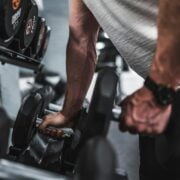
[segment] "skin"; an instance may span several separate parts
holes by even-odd
[[[70,7],[70,34],[67,49],[67,70],[68,84],[64,106],[62,112],[44,117],[44,120],[40,127],[41,130],[45,131],[45,128],[49,125],[57,126],[68,125],[81,108],[83,100],[91,81],[95,67],[96,58],[95,45],[99,26],[92,14],[86,7],[81,0],[72,0]],[[149,75],[155,82],[175,89],[179,83],[180,79],[180,70],[179,72],[180,64],[180,53],[179,49],[180,45],[180,0],[159,0],[158,31],[158,37],[156,51],[152,63]],[[157,104],[153,95],[152,92],[145,87],[143,87],[127,98],[121,103],[122,109],[122,113],[120,127],[122,131],[128,131],[132,133],[137,133],[151,135],[156,135],[162,133],[165,129],[167,127],[172,108],[171,105],[165,106],[161,106]]]

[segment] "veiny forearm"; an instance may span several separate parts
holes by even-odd
[[[92,44],[90,43],[86,43],[83,47],[83,43],[80,45],[70,40],[68,44],[67,53],[67,88],[64,106],[63,110],[63,114],[70,117],[74,116],[80,109],[81,107],[87,91],[91,82],[95,68],[96,54],[96,53]]]
[[[91,13],[86,7],[81,0],[72,0],[70,12],[70,30],[69,41],[67,47],[67,89],[62,113],[66,116],[70,118],[76,115],[76,114],[80,109],[92,79],[95,68],[96,60],[96,43],[98,31],[99,26],[95,19]]]
[[[178,0],[160,0],[159,3],[158,29],[158,37],[156,53],[154,59],[151,70],[150,75],[156,82],[161,83],[175,87],[176,86],[180,83],[180,1]]]

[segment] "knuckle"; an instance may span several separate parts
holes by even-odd
[[[127,127],[131,127],[135,124],[130,120],[126,120],[125,123],[125,124]]]
[[[155,131],[154,132],[158,135],[162,134],[164,132],[164,128],[160,127],[157,127]]]
[[[156,133],[159,135],[163,133],[163,129],[161,128],[159,129],[157,129]]]
[[[147,129],[145,125],[137,125],[137,127],[136,128],[139,133],[142,133],[147,131]]]

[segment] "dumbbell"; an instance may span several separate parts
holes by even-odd
[[[39,51],[37,55],[36,56],[37,59],[42,60],[45,55],[47,51],[50,39],[51,31],[51,30],[50,26],[46,26],[45,29],[45,33],[43,39],[42,46],[41,46]]]
[[[117,63],[117,57],[120,56],[119,52],[118,52],[109,38],[106,33],[102,30],[100,30],[97,43],[96,45],[98,52],[99,50],[98,58],[98,62],[96,67],[96,71],[98,71],[102,69],[107,67],[114,68],[116,69]],[[122,63],[121,67],[123,71],[128,71],[129,69],[127,63],[121,58]]]
[[[35,35],[34,40],[33,39],[32,43],[26,51],[25,54],[40,61],[42,61],[42,60],[44,57],[47,51],[49,43],[51,32],[51,28],[45,24],[45,19],[43,18],[39,18],[39,22],[37,27],[37,31]]]
[[[13,128],[12,141],[14,146],[21,149],[25,149],[29,144],[32,138],[36,132],[37,131],[37,127],[42,120],[39,118],[41,118],[45,115],[59,111],[60,110],[56,109],[61,107],[51,104],[49,104],[51,101],[53,97],[54,92],[53,92],[52,88],[47,86],[47,87],[42,88],[32,92],[31,94],[25,97],[19,111]],[[61,134],[64,133],[64,137],[66,136],[66,132],[68,133],[70,131],[67,131],[69,129],[59,129],[61,130]]]
[[[46,20],[44,18],[40,17],[38,17],[37,28],[35,34],[35,35],[32,42],[31,43],[31,44],[27,50],[26,54],[29,54],[27,55],[33,58],[37,58],[36,57],[40,50],[43,45],[43,43],[46,31]]]
[[[64,79],[57,73],[56,73],[49,71],[48,71],[44,69],[45,70],[43,70],[36,75],[35,79],[35,83],[42,86],[46,86],[47,85],[52,87],[55,93],[53,100],[53,102],[55,102],[62,97],[65,93],[66,83]],[[53,83],[53,81],[51,80],[58,78],[58,82],[57,83]]]
[[[53,90],[49,87],[45,87],[47,88],[42,88],[32,92],[29,96],[25,97],[24,101],[22,104],[15,122],[13,130],[12,138],[12,142],[13,146],[10,149],[9,155],[21,159],[24,163],[28,163],[29,159],[33,158],[38,165],[43,164],[43,167],[47,166],[53,162],[58,160],[62,150],[65,140],[71,138],[74,134],[73,129],[69,128],[63,128],[47,127],[45,136],[39,129],[39,125],[42,121],[42,116],[49,114],[54,113],[60,110],[59,107],[53,104],[49,104],[53,95]],[[56,131],[56,136],[52,136],[52,132]],[[51,132],[51,136],[49,133],[49,136],[47,132]],[[33,165],[33,163],[28,165]]]
[[[23,20],[26,9],[27,0],[1,0],[0,3],[0,45],[7,46],[11,43],[15,35],[16,35],[20,28]]]
[[[25,51],[30,45],[35,35],[37,26],[38,16],[38,8],[36,2],[33,0],[28,0],[27,3],[27,10],[25,14],[25,16],[23,20],[22,25],[17,35],[16,34],[16,38],[11,46],[11,50],[12,49],[19,52],[24,53]]]

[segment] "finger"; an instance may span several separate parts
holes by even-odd
[[[155,125],[161,121],[163,119],[170,119],[171,111],[172,107],[170,106],[169,106],[162,112],[161,110],[156,113],[152,116],[150,117],[149,124],[151,125]]]
[[[50,130],[46,128],[47,129],[40,129],[40,132],[46,135],[50,135]]]
[[[120,104],[120,105],[122,108],[126,106],[131,96],[127,96]]]
[[[148,126],[146,132],[148,135],[154,135],[153,128],[150,126]]]
[[[49,123],[48,120],[43,120],[43,122],[39,125],[39,129],[43,131],[44,130],[48,127]]]
[[[56,129],[51,129],[50,132],[50,136],[55,137],[57,137],[57,134],[58,130]]]
[[[161,122],[157,124],[153,126],[152,125],[153,133],[157,135],[161,134],[165,131],[166,127],[166,123],[162,122]]]
[[[48,127],[49,126],[51,126],[62,127],[68,123],[68,121],[64,120],[66,119],[61,116],[57,114],[53,114],[55,115],[46,116],[44,117],[42,122],[39,127],[40,129],[44,129]]]
[[[146,133],[148,128],[147,124],[142,123],[138,123],[134,126],[136,127],[136,131],[139,133]]]
[[[153,128],[149,126],[148,126],[144,132],[143,133],[139,133],[143,136],[153,137],[157,134],[155,134]]]

